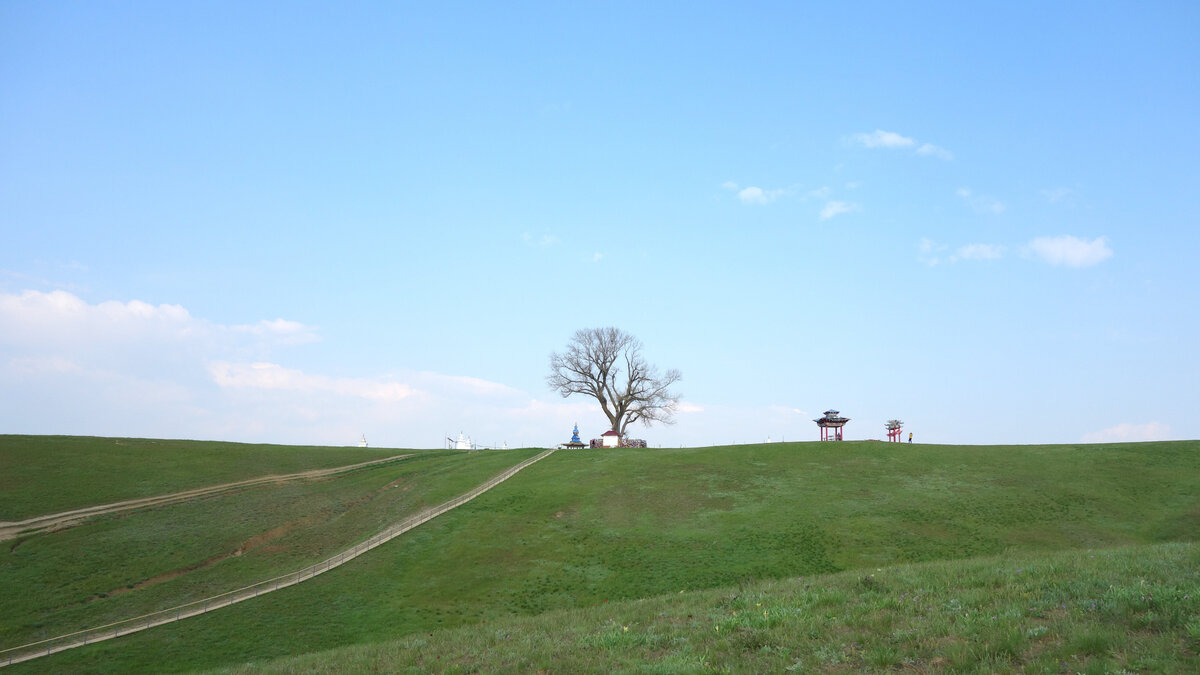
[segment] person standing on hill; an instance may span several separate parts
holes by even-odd
[[[908,442],[910,445],[913,441],[913,434],[910,430],[910,433],[908,438]]]

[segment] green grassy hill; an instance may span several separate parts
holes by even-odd
[[[1200,545],[1161,544],[1119,549],[1043,554],[1018,554],[845,572],[609,603],[593,608],[553,611],[533,617],[509,617],[496,621],[217,670],[224,673],[403,672],[711,673],[824,672],[1043,672],[1047,673],[1200,672]]]
[[[272,474],[288,474],[313,469],[348,465],[412,451],[350,447],[344,448],[248,444],[221,442],[92,437],[0,435],[0,521],[16,521],[39,515],[167,493]]]
[[[660,450],[559,451],[486,495],[316,580],[211,614],[12,668],[87,671],[184,670],[219,667],[353,645],[381,642],[458,627],[484,631],[498,621],[706,589],[747,587],[758,582],[848,571],[846,578],[898,565],[997,556],[1035,556],[1060,552],[1196,540],[1200,532],[1200,442],[1072,446],[967,447],[845,442]],[[80,582],[130,563],[99,554],[90,572],[65,560],[96,541],[86,527],[24,542],[0,560],[0,595],[16,591],[15,578],[50,580],[55,600],[24,609],[0,627],[4,647],[37,633],[95,619],[95,589],[112,584]],[[443,494],[466,488],[531,455],[531,451],[421,456],[396,467],[413,466],[408,483]],[[217,511],[180,515],[176,524],[150,528],[152,514],[102,523],[107,536],[145,540],[145,547],[173,549],[199,536],[207,541],[223,536],[227,516]],[[257,518],[229,541],[305,516],[380,486],[365,478],[360,486],[345,478],[332,494],[280,499],[272,508],[229,497],[228,510]],[[161,584],[120,594],[111,612],[170,601],[191,591],[190,573],[173,580],[178,591]],[[220,586],[227,562],[243,578],[261,570],[232,559],[204,568],[204,588]],[[296,533],[293,548],[315,552],[331,545],[332,524],[321,534]],[[397,503],[356,521],[357,533],[413,506]],[[30,561],[17,556],[38,546],[56,549],[30,574]],[[187,511],[183,505],[162,509],[161,518]],[[65,621],[62,607],[82,606]],[[152,573],[149,565],[126,578]]]

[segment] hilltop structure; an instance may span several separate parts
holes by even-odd
[[[574,426],[572,436],[570,441],[559,446],[560,448],[567,449],[578,449],[587,448],[586,444],[582,442],[579,435],[578,425],[577,422]]]
[[[891,419],[886,422],[885,427],[887,430],[887,437],[889,442],[900,442],[900,438],[902,431],[902,421],[895,419]]]
[[[613,430],[610,430],[603,433],[601,439],[592,439],[590,442],[590,448],[646,448],[648,443],[643,439],[636,439],[628,438]]]
[[[814,420],[820,429],[820,440],[824,441],[828,440],[843,441],[843,427],[850,419],[839,415],[839,411],[830,409],[824,412],[823,417]],[[832,438],[829,430],[833,431]]]

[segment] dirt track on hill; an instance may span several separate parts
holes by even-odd
[[[554,453],[555,449],[549,449],[519,463],[466,493],[434,507],[426,509],[390,526],[383,531],[325,560],[298,571],[225,593],[145,615],[19,646],[0,650],[0,667],[33,659],[96,642],[110,639],[213,611],[300,583],[344,564],[444,513],[472,500],[510,478],[529,466]],[[371,464],[386,460],[364,463]]]
[[[392,462],[411,457],[411,453],[354,464],[283,475],[273,475],[193,489],[158,496],[141,498],[40,516],[17,522],[0,522],[0,541],[55,531],[74,526],[94,517],[177,503],[199,498],[219,495],[256,487],[324,478],[344,472]]]

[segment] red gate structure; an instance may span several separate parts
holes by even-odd
[[[902,421],[895,419],[887,421],[886,425],[888,442],[901,442],[900,438],[902,431]]]

